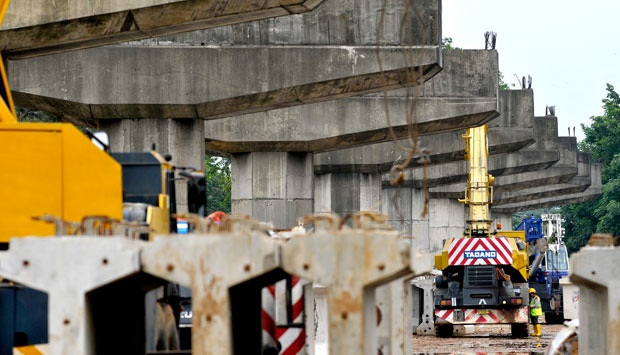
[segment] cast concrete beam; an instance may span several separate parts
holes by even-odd
[[[583,192],[591,185],[592,181],[589,154],[578,152],[578,159],[577,168],[578,174],[565,183],[561,183],[544,185],[538,185],[525,189],[512,189],[507,186],[499,185],[494,195],[494,206],[498,206],[528,201],[537,199],[554,197]]]
[[[444,51],[444,69],[430,81],[419,87],[394,91],[383,95],[369,95],[322,103],[275,110],[239,117],[205,121],[206,145],[208,150],[233,153],[256,151],[289,151],[320,152],[389,141],[410,136],[415,131],[420,135],[451,131],[481,124],[497,116],[497,53],[493,51]]]
[[[396,142],[390,142],[367,145],[359,148],[343,149],[333,152],[315,154],[315,173],[388,173],[394,164],[405,164],[409,153],[403,146],[412,147],[412,142],[406,139]],[[418,144],[424,151],[428,159],[427,164],[433,166],[448,163],[454,163],[461,164],[464,160],[464,154],[462,138],[463,130],[419,136]],[[533,143],[531,130],[513,128],[495,129],[490,129],[489,142],[489,152],[491,156],[518,151]],[[424,164],[418,153],[415,159],[410,161],[406,168],[420,168]]]
[[[193,46],[235,46],[244,45],[259,46],[282,45],[329,46],[343,45],[348,46],[442,46],[442,13],[440,0],[417,0],[413,2],[404,2],[400,0],[328,0],[314,10],[302,14],[242,23],[192,32],[185,32],[159,38],[159,42],[168,41],[172,43]]]
[[[570,183],[572,179],[576,177],[579,169],[575,166],[572,167],[568,166],[556,167],[552,167],[544,170],[527,172],[513,175],[497,176],[494,186],[494,191],[518,191],[530,188],[544,186],[546,187],[554,185]],[[430,187],[429,194],[434,198],[444,198],[457,199],[462,198],[466,187],[465,181],[444,186]]]
[[[576,137],[557,137],[557,116],[532,117],[532,118],[533,130],[536,141],[532,146],[518,152],[506,155],[494,156],[489,156],[489,172],[496,177],[495,190],[496,202],[500,199],[502,193],[506,191],[515,191],[555,184],[570,183],[578,173],[578,163],[590,164],[588,157],[577,152]],[[407,179],[404,184],[416,187],[427,186],[431,187],[431,195],[438,198],[461,198],[467,181],[467,161],[460,162],[436,167],[431,166],[425,177],[421,169],[412,169],[407,172]],[[514,95],[509,92],[504,92],[502,98],[503,114],[500,119],[517,116],[512,112],[519,112],[519,107],[514,105],[515,100],[511,100],[508,95]],[[543,164],[545,155],[555,153],[555,162],[550,164]],[[521,110],[527,118],[533,111],[533,105],[528,105],[529,109]],[[589,174],[589,167],[581,166],[581,171],[585,179]],[[582,181],[575,181],[573,185],[583,186]],[[490,130],[488,140],[492,140],[494,132]],[[437,187],[442,183],[447,186]]]
[[[600,164],[591,164],[591,170],[590,174],[592,183],[585,191],[579,193],[575,193],[552,197],[543,198],[522,202],[504,205],[495,207],[491,206],[492,213],[512,213],[541,208],[557,207],[570,204],[574,204],[593,200],[599,197],[602,191],[601,176],[601,169]]]
[[[552,185],[572,184],[573,193],[577,190],[582,191],[586,188],[584,179],[588,177],[590,172],[589,167],[589,158],[582,153],[577,152],[575,137],[557,137],[556,151],[559,155],[559,159],[556,164],[548,168],[539,170],[506,175],[494,174],[490,165],[490,173],[496,177],[494,185],[494,205],[499,204],[502,198],[502,193],[523,194],[519,191],[543,187],[553,192]],[[465,175],[460,182],[449,185],[431,188],[430,195],[435,198],[448,198],[455,199],[462,198],[466,187],[467,176]],[[531,149],[534,155],[540,150],[530,148],[521,151],[526,152]],[[580,159],[582,163],[580,167]]]
[[[580,154],[577,150],[575,137],[555,137],[555,142],[548,138],[544,138],[545,131],[539,131],[540,127],[536,126],[538,140],[530,147],[521,151],[497,158],[489,157],[489,172],[497,178],[493,187],[496,194],[508,191],[516,191],[550,185],[568,183],[579,174],[579,160]],[[521,156],[526,159],[538,159],[540,153],[548,150],[538,148],[540,145],[548,149],[555,148],[557,155],[556,163],[550,167],[522,172],[510,169],[510,161],[516,157]],[[465,190],[467,179],[467,161],[459,174],[453,174],[460,177],[460,181],[448,185],[436,187],[431,186],[430,192],[433,197],[440,198],[461,198]],[[409,174],[418,177],[411,182],[412,186],[422,186],[422,182],[420,169],[413,169]],[[589,174],[589,168],[582,167],[582,174]],[[557,128],[557,120],[549,119],[549,122],[555,122]],[[587,159],[583,155],[581,159]],[[405,184],[410,183],[406,180]]]
[[[134,40],[138,40],[176,33],[223,26],[237,23],[302,13],[310,11],[317,7],[324,0],[272,0],[268,1],[198,0],[153,0],[107,1],[32,0],[28,1],[13,1],[8,10],[1,30],[0,47],[5,57],[16,59],[112,44]]]
[[[398,47],[292,46],[278,46],[264,47],[244,46],[225,48],[217,47],[115,46],[90,49],[10,62],[11,84],[15,105],[44,110],[72,122],[112,119],[213,119],[331,100],[421,84],[441,70],[441,51],[439,47],[411,48]],[[239,117],[239,124],[245,127],[256,125],[246,122],[257,118],[251,115]],[[413,55],[414,63],[406,55]]]
[[[617,336],[620,313],[619,280],[618,275],[620,271],[619,264],[620,249],[616,246],[616,239],[610,234],[593,234],[589,240],[588,244],[570,256],[570,280],[578,289],[579,300],[577,316],[580,324],[579,335],[579,348],[581,353],[588,354],[606,354],[617,353],[620,349],[620,341]]]
[[[560,157],[560,153],[556,150],[523,149],[523,150],[511,153],[489,156],[488,161],[488,170],[491,175],[495,176],[497,181],[499,176],[518,174],[535,171],[543,170],[549,168],[559,161]],[[425,186],[431,188],[447,185],[456,184],[459,188],[460,199],[465,189],[465,184],[462,182],[467,180],[468,162],[462,161],[444,164],[429,165],[424,173],[423,168],[411,169],[405,172],[406,180],[398,186],[421,188]],[[454,198],[453,192],[454,186],[450,186],[450,194],[447,195]],[[445,191],[436,190],[437,198]],[[384,181],[383,184],[388,185],[390,181]]]
[[[529,90],[503,90],[498,93],[501,115],[489,122],[489,152],[491,156],[517,151],[533,143],[537,129],[532,130],[533,104],[533,92]],[[410,150],[413,145],[413,139],[403,139],[403,140],[367,145],[358,148],[344,149],[332,152],[315,154],[315,173],[386,173],[396,164],[404,164],[408,159]],[[425,136],[419,136],[418,141],[418,147],[425,152],[428,164],[433,165],[448,163],[454,163],[462,167],[464,161],[463,134],[465,130],[460,130]],[[444,58],[445,69],[424,86],[433,85],[436,81],[448,75],[448,68],[451,64],[453,56],[460,56],[464,54],[452,51],[444,51]],[[479,111],[482,115],[483,106],[467,99],[452,111],[459,112],[472,112],[467,110]],[[440,108],[450,107],[451,103],[443,97],[440,96],[428,99],[431,103]],[[407,164],[408,168],[420,167],[423,161],[417,157]],[[424,98],[419,98],[412,102],[416,108],[425,103]],[[461,71],[454,70],[452,75],[460,75],[464,77],[467,71],[464,67]],[[415,180],[416,172],[411,172],[411,178]],[[423,113],[419,117],[432,117],[428,114]],[[444,168],[438,167],[440,175]],[[546,156],[540,156],[543,161]],[[460,175],[467,172],[463,170]],[[415,185],[417,181],[410,182]],[[456,170],[449,173],[454,174]]]

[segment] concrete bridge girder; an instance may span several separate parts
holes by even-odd
[[[385,99],[377,97],[357,97],[347,99],[266,112],[242,117],[240,120],[227,119],[205,122],[206,144],[207,150],[235,153],[255,151],[323,152],[368,145],[372,143],[392,141],[392,137],[403,138],[411,135],[411,124],[407,123],[405,99],[387,99],[390,110],[390,124],[384,112]],[[424,100],[428,105],[418,104],[419,119],[415,126],[420,134],[431,134],[478,125],[491,119],[496,115],[494,100],[490,99],[480,102],[479,106],[486,106],[487,111],[470,113],[464,110],[458,110],[458,107],[471,107],[471,104],[460,105],[459,103],[443,107],[433,104],[432,100]],[[254,126],[247,123],[253,122]]]
[[[150,39],[163,36],[163,40],[199,44],[250,44],[257,45],[276,44],[337,45],[374,45],[378,44],[441,45],[441,2],[437,0],[419,0],[411,7],[399,1],[388,1],[384,10],[383,3],[372,0],[325,1],[321,0],[219,1],[185,0],[147,0],[92,2],[83,2],[67,0],[27,0],[12,3],[2,28],[3,35],[0,39],[0,47],[10,58],[15,59],[131,41]]]
[[[421,84],[441,70],[441,50],[437,47],[416,48],[384,47],[348,47],[338,46],[316,47],[305,46],[239,47],[193,47],[147,46],[141,45],[104,47],[8,62],[16,105],[45,110],[69,121],[117,119],[213,119],[331,100]],[[414,53],[415,63],[409,62],[404,52]],[[382,57],[380,66],[376,55]]]
[[[600,176],[601,172],[601,167],[599,163],[590,165],[591,169],[590,173],[592,184],[582,192],[573,193],[552,197],[543,198],[522,202],[493,207],[492,205],[491,209],[492,213],[513,213],[533,209],[554,207],[590,201],[597,198],[601,195],[602,189]]]
[[[441,46],[443,40],[442,33],[442,13],[440,0],[417,0],[413,3],[396,0],[379,1],[373,0],[328,0],[313,11],[300,14],[244,23],[198,31],[181,33],[175,35],[162,37],[161,40],[193,46],[202,45],[232,46],[243,45],[261,46],[280,45],[331,46],[337,45],[356,46]]]
[[[495,194],[492,206],[492,210],[498,210],[499,206],[510,204],[521,203],[525,205],[528,201],[556,197],[562,199],[567,194],[574,194],[585,191],[590,186],[591,176],[578,176],[577,168],[571,167],[565,167],[557,168],[553,167],[546,171],[534,172],[523,174],[519,174],[514,177],[517,182],[510,184],[501,184],[501,175],[496,181],[496,185]],[[450,186],[449,188],[444,187],[440,188],[432,188],[429,194],[433,198],[442,198],[457,199],[463,197],[465,189],[465,183]],[[530,208],[524,208],[525,211]],[[581,171],[582,174],[586,172]]]
[[[394,164],[402,164],[408,159],[409,151],[413,145],[412,141],[406,139],[401,141],[372,144],[361,147],[315,154],[315,173],[345,173],[349,172],[362,173],[387,173]],[[418,138],[418,146],[425,151],[430,167],[447,163],[461,164],[464,160],[464,153],[462,139],[463,130],[424,135]],[[489,137],[489,152],[491,156],[518,151],[528,146],[534,142],[531,129],[505,128],[492,128]],[[422,167],[421,159],[414,159],[409,163],[408,168]]]
[[[0,47],[7,58],[18,59],[123,42],[150,38],[182,32],[223,26],[237,23],[310,12],[325,0],[276,0],[264,2],[241,1],[149,0],[86,2],[79,2],[67,0],[32,0],[30,1],[14,1],[9,8],[3,25],[0,29]]]
[[[501,90],[498,102],[500,115],[489,122],[489,154],[493,156],[517,151],[535,143],[536,137],[545,135],[533,128],[533,90]],[[400,141],[367,145],[362,147],[325,153],[315,154],[315,173],[344,173],[348,172],[367,173],[384,173],[389,171],[394,164],[402,164],[408,159],[413,142],[412,138]],[[445,178],[450,174],[462,175],[467,173],[464,161],[463,134],[465,130],[460,130],[430,135],[421,135],[418,140],[418,147],[426,153],[427,162],[432,170],[437,170],[437,178]],[[480,104],[473,105],[471,100],[462,100],[458,109],[461,113],[465,110],[481,110]],[[446,107],[452,102],[440,96],[429,100],[437,107]],[[407,172],[407,180],[416,180],[416,176],[422,176],[415,168]],[[407,167],[413,168],[421,166],[422,160],[413,158]],[[451,64],[451,51],[445,51],[445,68]],[[440,80],[447,71],[443,71],[424,86],[435,84],[435,80]],[[424,105],[426,98],[421,97],[412,102],[417,106]],[[536,158],[544,166],[549,166],[544,161],[546,154]],[[444,163],[457,164],[461,168],[449,168]],[[432,172],[427,171],[427,179],[433,179]],[[524,164],[523,169],[532,165],[536,166],[538,163]],[[411,181],[412,184],[422,186],[421,182]],[[549,146],[546,150],[553,151],[553,147]],[[419,116],[431,116],[426,114]]]
[[[575,137],[557,137],[557,117],[549,116],[532,118],[535,143],[528,148],[512,154],[489,157],[489,173],[497,177],[494,188],[495,193],[494,204],[500,204],[503,198],[505,203],[511,199],[529,199],[534,194],[541,193],[531,189],[538,188],[548,196],[569,192],[583,191],[589,183],[589,166],[585,166],[589,160],[588,156],[577,152],[576,141]],[[426,172],[426,186],[431,187],[430,196],[436,198],[448,198],[455,199],[462,198],[467,178],[467,165],[465,161],[437,167],[431,166],[430,170]],[[527,91],[505,91],[500,96],[500,104],[502,108],[502,114],[494,123],[497,130],[504,124],[502,120],[513,120],[518,115],[533,117],[533,100],[527,105],[517,105],[521,101],[514,98],[516,94],[520,95],[527,94]],[[405,186],[421,187],[424,183],[421,169],[411,169],[408,173]],[[557,153],[554,166],[536,163],[544,156],[539,153],[547,151]],[[521,161],[532,167],[530,171],[524,168],[519,169],[521,164],[516,157],[522,157]],[[490,149],[496,132],[490,129],[489,133]],[[554,188],[549,185],[565,184],[569,185]],[[531,90],[528,98],[533,98]],[[518,192],[527,188],[528,192]],[[441,183],[446,186],[437,187]],[[446,182],[453,183],[449,186]]]
[[[535,171],[543,170],[549,168],[559,161],[559,152],[555,150],[524,149],[516,152],[490,156],[488,161],[489,165],[489,173],[496,177],[496,181],[502,176],[518,174]],[[460,161],[447,164],[428,165],[425,173],[422,168],[410,169],[405,173],[406,179],[404,183],[399,186],[404,187],[410,187],[421,188],[424,186],[431,188],[454,184],[458,184],[460,188],[458,193],[462,195],[466,185],[462,182],[467,180],[467,161]],[[453,193],[454,188],[450,188],[450,192],[444,195],[448,191],[433,190],[432,196],[436,197],[455,198],[461,198],[462,196],[456,197]],[[389,184],[384,179],[384,185]]]
[[[532,146],[517,152],[506,155],[494,156],[489,157],[489,172],[497,178],[494,187],[496,195],[508,191],[513,191],[554,184],[567,183],[579,173],[578,166],[580,158],[587,159],[577,151],[575,137],[555,137],[555,141],[544,137],[545,132],[541,132],[536,124],[534,129],[537,140]],[[431,195],[438,198],[461,198],[467,179],[467,163],[463,161],[460,165],[460,174],[454,174],[456,178],[460,176],[461,181],[439,187],[431,186]],[[554,165],[537,164],[538,160],[544,157],[543,152],[556,152]],[[411,169],[412,186],[422,186],[420,169]],[[521,160],[533,165],[533,169],[519,171],[518,166]],[[489,139],[493,137],[494,131],[490,130]],[[557,127],[557,120],[549,120],[549,122],[555,122]],[[590,171],[582,168],[581,172]],[[534,168],[540,165],[540,169]],[[513,163],[515,167],[511,168]]]
[[[391,140],[390,126],[397,138],[409,137],[414,129],[421,135],[472,127],[488,121],[497,115],[497,76],[493,68],[497,68],[497,53],[493,51],[450,51],[444,53],[443,70],[422,86],[413,88],[390,91],[385,95],[368,95],[321,103],[274,110],[240,117],[205,121],[206,145],[208,150],[236,153],[252,151],[288,151],[321,152]],[[457,75],[464,70],[470,70],[467,77]],[[255,123],[249,126],[248,121]]]
[[[570,192],[583,191],[590,183],[589,156],[584,153],[576,152],[575,137],[557,137],[557,152],[559,156],[558,162],[549,168],[514,174],[494,174],[496,178],[494,186],[494,199],[493,206],[518,200],[524,201],[530,199],[539,194],[544,194],[548,196],[555,196]],[[466,175],[461,182],[455,184],[431,188],[430,195],[436,198],[462,198],[466,183]],[[489,171],[493,174],[494,170],[490,164]],[[533,149],[531,153],[535,154],[539,149]],[[522,151],[527,152],[529,148]]]
[[[592,183],[592,170],[589,158],[589,154],[578,152],[578,158],[577,169],[578,173],[575,176],[565,183],[542,185],[534,186],[530,188],[521,190],[503,188],[495,194],[494,205],[498,206],[546,198],[550,198],[570,194],[584,192]]]

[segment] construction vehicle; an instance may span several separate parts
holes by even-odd
[[[169,157],[164,158],[155,152],[110,154],[105,150],[103,142],[94,135],[89,137],[72,125],[65,123],[23,123],[18,121],[5,72],[0,62],[2,82],[0,88],[0,153],[5,167],[0,174],[0,194],[4,202],[0,205],[0,250],[9,250],[11,238],[85,234],[120,235],[148,240],[154,233],[170,234],[177,230],[175,181],[183,179],[187,185],[189,212],[204,214],[206,202],[204,174],[199,171],[171,166]],[[47,308],[48,294],[5,280],[0,281],[0,355],[11,354],[13,346],[47,343],[48,339]],[[180,306],[178,302],[181,296],[177,287],[166,285],[162,297],[158,297],[163,310],[170,315],[169,307],[173,309],[175,321],[179,324]],[[3,15],[9,2],[4,2],[4,7],[0,6]]]
[[[569,261],[567,249],[564,240],[564,229],[562,225],[563,220],[560,214],[542,214],[540,218],[533,216],[524,218],[516,229],[525,231],[528,245],[530,264],[529,279],[530,287],[535,288],[541,299],[542,307],[545,317],[545,322],[551,324],[561,324],[564,320],[564,302],[562,286],[560,282],[562,278],[567,279],[569,272]]]
[[[176,168],[170,164],[171,156],[163,157],[156,152],[124,153],[108,153],[97,148],[88,137],[70,124],[52,123],[27,123],[11,122],[5,119],[0,125],[0,148],[9,169],[3,172],[3,183],[0,190],[5,200],[0,218],[0,244],[3,250],[10,249],[10,238],[30,236],[79,235],[83,234],[118,235],[148,241],[153,235],[177,233],[177,226],[176,209],[176,185],[178,180],[184,181],[188,191],[188,208],[191,213],[204,213],[206,205],[204,172],[184,168]],[[0,340],[0,355],[11,354],[13,346],[47,343],[47,294],[23,286],[7,282],[0,284]],[[155,350],[180,349],[179,330],[182,301],[187,302],[187,290],[177,285],[165,283],[155,286],[153,297],[146,296],[146,306],[154,310],[154,320],[160,324],[147,324],[147,343]],[[186,330],[182,343],[190,346]],[[44,170],[37,166],[39,161],[44,161]]]
[[[492,202],[494,178],[487,171],[487,125],[478,127],[468,129],[463,136],[465,143],[465,158],[468,162],[468,179],[465,198],[458,201],[467,205],[469,209],[466,229],[462,237],[445,239],[442,251],[435,255],[435,268],[442,273],[435,277],[434,300],[434,315],[435,333],[439,336],[452,336],[455,325],[469,325],[478,323],[493,324],[510,324],[512,335],[516,337],[526,337],[528,333],[528,305],[529,301],[527,277],[528,255],[523,231],[510,231],[492,230],[492,221],[488,207]]]

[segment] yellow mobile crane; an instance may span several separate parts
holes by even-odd
[[[467,226],[463,236],[445,240],[441,253],[435,255],[435,268],[443,273],[435,277],[434,306],[435,331],[438,336],[452,336],[454,325],[463,325],[480,323],[491,324],[510,324],[513,337],[526,337],[528,329],[528,255],[523,231],[492,231],[492,220],[490,215],[489,206],[492,202],[494,179],[487,170],[488,152],[487,135],[488,129],[486,125],[475,128],[471,128],[463,135],[465,143],[465,158],[468,162],[468,181],[464,199],[458,200],[469,207]]]

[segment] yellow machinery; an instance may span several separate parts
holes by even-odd
[[[26,123],[18,122],[3,63],[0,59],[0,158],[4,167],[0,170],[0,250],[8,249],[11,238],[30,236],[53,236],[57,234],[92,233],[84,229],[84,219],[97,219],[114,223],[122,221],[130,206],[144,213],[132,213],[131,225],[142,224],[141,233],[132,237],[146,237],[143,231],[168,234],[176,231],[175,208],[175,168],[165,159],[155,152],[145,153],[117,153],[111,155],[99,148],[84,134],[71,124],[59,123]],[[0,283],[0,355],[11,354],[13,345],[25,345],[47,342],[47,294],[14,284]],[[205,213],[204,176],[202,172],[185,169],[181,173],[187,181],[189,190],[199,193],[190,197],[190,213],[192,207]],[[0,0],[0,25],[10,1]],[[111,227],[103,231],[110,235],[114,232]],[[180,307],[171,304],[178,315]]]
[[[82,133],[70,124],[1,122],[0,127],[0,152],[5,168],[0,171],[0,192],[3,202],[0,206],[0,242],[7,243],[9,238],[29,235],[50,236],[55,234],[55,225],[33,218],[51,214],[66,221],[80,221],[87,216],[107,216],[118,220],[122,219],[122,187],[121,166],[105,152],[99,149]]]
[[[441,253],[435,255],[435,268],[443,273],[435,278],[434,304],[435,326],[436,334],[440,336],[451,336],[455,325],[461,325],[481,323],[497,323],[511,324],[512,336],[521,337],[527,336],[528,314],[527,310],[528,298],[527,270],[528,262],[524,231],[493,231],[489,207],[492,202],[494,178],[488,172],[487,125],[479,127],[470,128],[464,136],[465,144],[465,156],[469,164],[468,181],[464,199],[458,201],[466,204],[469,208],[467,224],[463,237],[446,239]]]
[[[0,195],[2,199],[0,206],[0,243],[7,243],[11,237],[30,235],[50,236],[54,234],[54,225],[32,219],[47,214],[56,216],[66,220],[80,221],[86,215],[104,215],[121,220],[122,215],[121,168],[109,155],[95,147],[86,136],[69,124],[18,123],[16,118],[16,114],[5,70],[0,61],[0,67],[2,82],[0,86],[0,158],[4,166],[0,171]],[[9,0],[0,0],[0,24],[9,5]]]

